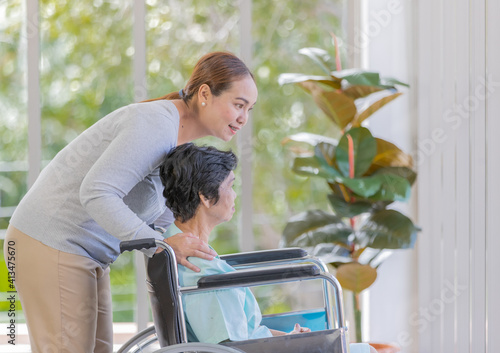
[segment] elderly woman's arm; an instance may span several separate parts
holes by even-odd
[[[281,336],[291,334],[296,334],[310,332],[312,330],[306,327],[301,327],[297,322],[294,326],[294,329],[290,332],[288,333],[281,331],[270,329],[270,333],[271,332],[273,336]]]

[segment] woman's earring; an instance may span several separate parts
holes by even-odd
[[[206,106],[206,103],[204,102],[201,103],[202,106]]]

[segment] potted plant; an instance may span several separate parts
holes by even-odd
[[[409,86],[393,78],[383,78],[377,73],[355,69],[341,70],[338,48],[336,44],[335,63],[326,50],[315,48],[305,48],[298,51],[313,60],[326,74],[318,76],[296,73],[281,74],[279,78],[279,84],[297,84],[308,92],[319,107],[338,128],[340,137],[317,135],[305,132],[290,136],[282,142],[286,145],[306,144],[310,147],[295,155],[292,170],[299,175],[323,178],[328,185],[330,192],[327,196],[331,210],[307,210],[290,218],[283,232],[282,245],[308,248],[315,255],[319,256],[336,269],[336,276],[343,288],[352,292],[354,309],[356,342],[362,342],[361,322],[360,293],[372,285],[377,277],[377,269],[392,249],[413,248],[418,229],[409,218],[398,211],[389,207],[395,201],[408,201],[412,186],[416,178],[412,158],[390,142],[373,136],[364,123],[372,114],[401,95],[397,86]]]

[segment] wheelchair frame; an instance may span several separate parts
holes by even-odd
[[[269,284],[275,284],[306,280],[321,279],[323,283],[323,290],[325,321],[326,326],[325,337],[331,336],[334,330],[340,341],[340,350],[334,352],[344,353],[348,352],[346,341],[342,297],[342,289],[337,280],[328,272],[324,263],[320,260],[307,254],[304,250],[297,248],[257,251],[219,256],[238,271],[204,277],[198,281],[198,286],[180,287],[178,283],[177,263],[173,249],[163,241],[152,239],[143,239],[120,243],[121,252],[151,248],[158,246],[166,250],[161,252],[166,258],[168,266],[168,275],[174,280],[168,288],[172,290],[172,301],[175,308],[174,317],[170,319],[169,325],[176,326],[174,335],[170,331],[166,336],[164,332],[158,338],[157,329],[158,321],[163,320],[157,318],[160,313],[156,312],[152,305],[154,325],[145,329],[134,336],[121,347],[118,353],[159,352],[182,352],[186,351],[213,352],[247,352],[239,345],[245,345],[247,342],[265,340],[265,339],[244,341],[233,346],[220,344],[211,344],[195,342],[188,343],[184,315],[182,308],[182,294],[200,292],[217,289],[236,287],[255,286]],[[330,301],[331,289],[335,297],[334,310],[332,315]],[[151,299],[155,294],[150,282],[148,272],[148,282]],[[158,343],[164,346],[158,349],[152,347]],[[280,337],[302,336],[307,334]],[[150,263],[147,256],[146,263]]]

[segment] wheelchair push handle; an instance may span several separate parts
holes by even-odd
[[[131,251],[135,250],[148,249],[153,248],[158,246],[155,239],[153,238],[145,238],[143,239],[139,239],[127,241],[122,241],[120,244],[120,252],[123,253],[126,251]]]

